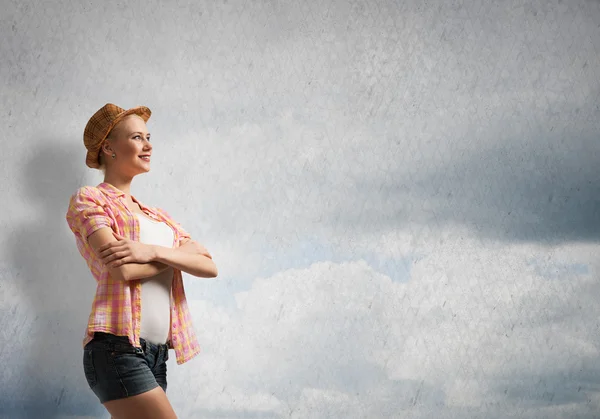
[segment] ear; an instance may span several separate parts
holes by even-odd
[[[113,152],[113,150],[108,140],[109,139],[105,140],[102,146],[102,152],[105,154],[110,156]]]

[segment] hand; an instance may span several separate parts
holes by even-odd
[[[210,259],[212,259],[212,257],[206,248],[198,242],[191,239],[187,239],[179,248],[180,249],[187,252],[196,253],[200,254]]]
[[[147,263],[153,261],[156,253],[153,246],[128,239],[114,232],[113,235],[117,240],[104,245],[98,249],[99,256],[104,264],[111,268],[117,267],[127,263]]]

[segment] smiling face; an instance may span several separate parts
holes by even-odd
[[[138,174],[150,171],[150,157],[152,153],[152,146],[150,143],[150,134],[147,129],[146,124],[142,118],[136,115],[128,115],[113,128],[102,147],[102,161],[107,171],[116,172],[123,176],[132,177]],[[113,159],[113,152],[117,156]]]

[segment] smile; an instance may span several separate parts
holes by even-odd
[[[150,156],[140,156],[141,159],[148,162],[150,161]]]

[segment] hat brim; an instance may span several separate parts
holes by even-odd
[[[148,107],[144,106],[139,106],[127,110],[119,114],[113,121],[106,131],[96,150],[89,150],[86,155],[86,165],[91,168],[100,169],[99,158],[99,154],[103,143],[110,132],[118,123],[126,117],[134,114],[140,116],[146,123],[150,117],[152,112]]]

